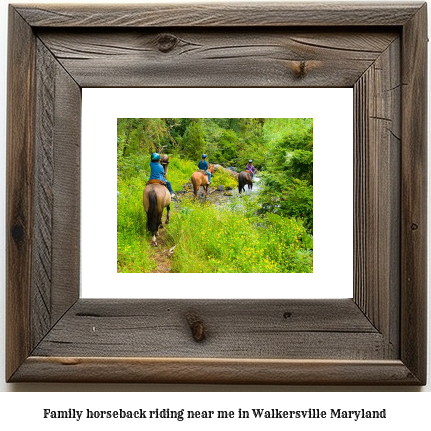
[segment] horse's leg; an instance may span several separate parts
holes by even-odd
[[[194,201],[195,199],[196,201],[198,188],[196,182],[197,180],[193,177],[192,176],[191,180],[193,187]]]
[[[159,208],[158,211],[159,211],[158,216],[158,226],[159,228],[163,228],[162,218],[163,212],[163,208]]]
[[[196,182],[194,183],[194,187],[195,199],[199,198],[198,197],[199,190],[202,184],[201,185],[201,180],[196,178]]]
[[[161,222],[161,215],[157,214],[157,222],[156,229],[153,233],[152,242],[153,240],[153,245],[155,246],[159,245],[157,243],[156,237],[159,236],[159,232],[158,231],[159,227],[163,227],[163,226]]]
[[[169,219],[170,205],[168,205],[167,208],[167,215],[166,219],[165,224],[169,224]]]

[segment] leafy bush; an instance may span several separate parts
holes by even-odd
[[[311,236],[307,234],[301,222],[272,215],[275,219],[270,220],[253,216],[247,217],[239,211],[232,211],[231,206],[217,207],[207,204],[196,203],[191,200],[183,202],[181,209],[171,218],[171,223],[167,232],[172,243],[176,245],[172,268],[176,272],[198,273],[202,272],[217,273],[267,273],[312,272],[312,252],[309,248],[310,242],[306,245],[305,237],[310,241]]]
[[[259,213],[274,213],[286,217],[301,219],[305,227],[311,232],[313,231],[313,187],[306,182],[296,179],[292,181],[288,178],[277,178],[273,179],[266,179],[265,193],[261,193],[260,200],[262,206]]]
[[[260,213],[269,212],[296,219],[302,219],[305,226],[309,232],[313,233],[313,123],[312,119],[291,119],[286,123],[288,127],[280,128],[280,121],[270,121],[265,124],[266,128],[267,139],[271,138],[271,152],[268,153],[266,171],[261,174],[264,187],[260,197],[261,206]]]
[[[233,130],[224,130],[219,140],[218,147],[215,157],[218,163],[228,165],[234,163],[238,149],[238,142],[239,138]]]

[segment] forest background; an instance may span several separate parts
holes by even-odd
[[[117,122],[117,183],[120,194],[117,203],[117,272],[154,272],[153,252],[146,246],[145,217],[142,206],[142,192],[149,175],[149,156],[154,151],[170,155],[168,178],[175,192],[183,191],[204,152],[209,162],[242,171],[250,158],[259,172],[260,193],[244,197],[238,206],[238,199],[232,199],[229,209],[201,204],[197,206],[189,200],[186,206],[183,197],[173,214],[166,243],[178,246],[171,270],[175,272],[312,272],[313,194],[313,120],[309,118],[120,118]],[[214,177],[213,186],[237,187],[236,179],[220,170]],[[214,243],[207,249],[202,237],[217,239],[218,250],[214,251]],[[225,251],[219,239],[225,235]],[[242,250],[248,259],[239,258]],[[191,265],[182,262],[201,262]],[[238,242],[239,237],[247,240]],[[211,232],[213,226],[219,226]]]

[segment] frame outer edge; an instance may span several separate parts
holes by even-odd
[[[426,384],[427,374],[427,332],[426,328],[427,314],[427,141],[427,7],[424,3],[414,17],[403,28],[402,43],[402,158],[401,165],[402,178],[401,193],[402,202],[401,217],[401,259],[401,359],[422,384]]]
[[[7,180],[7,297],[7,329],[6,340],[7,346],[6,369],[7,379],[19,380],[32,358],[27,356],[32,349],[30,319],[31,308],[30,287],[30,267],[32,248],[33,159],[34,117],[35,43],[30,24],[20,17],[15,6],[9,6],[9,17],[7,127],[7,161],[8,165]],[[402,136],[403,140],[402,173],[409,176],[410,182],[403,176],[402,193],[403,200],[401,237],[403,258],[401,284],[402,305],[401,326],[401,357],[403,364],[412,374],[398,384],[425,384],[426,380],[426,223],[426,185],[421,182],[426,176],[426,68],[426,4],[422,5],[414,17],[403,26],[402,69],[402,82],[410,91],[403,90]],[[27,64],[28,68],[19,68],[11,58],[19,52],[21,63]],[[24,202],[19,202],[16,189],[25,190]],[[19,47],[28,47],[28,55],[23,55]],[[413,166],[417,166],[413,173],[408,171]],[[23,252],[17,253],[17,247]],[[417,101],[414,95],[419,96]]]
[[[35,38],[30,27],[19,15],[14,7],[9,5],[9,28],[7,78],[7,159],[6,225],[6,297],[7,301],[6,318],[6,380],[10,379],[13,374],[26,359],[32,349],[31,340],[31,272],[33,221],[33,203],[34,193],[33,186],[34,164],[33,146],[34,142],[35,78]]]
[[[415,13],[422,3],[405,1],[400,3],[347,1],[323,2],[288,2],[277,1],[264,3],[242,2],[233,3],[228,1],[221,3],[200,1],[187,4],[162,3],[158,4],[84,4],[60,5],[52,4],[40,6],[29,4],[16,5],[17,10],[31,26],[62,27],[138,27],[201,26],[212,27],[235,26],[341,26],[345,25],[366,26],[372,25],[381,26],[403,26]]]
[[[310,385],[418,385],[417,378],[398,360],[288,360],[276,360],[266,359],[258,360],[246,359],[242,360],[217,358],[213,359],[197,358],[148,358],[57,357],[29,357],[15,376],[15,381],[54,382],[76,383],[85,382],[99,383],[106,382],[106,375],[110,376],[109,383],[175,383],[240,384]]]

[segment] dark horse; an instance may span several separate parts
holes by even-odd
[[[198,191],[201,185],[203,186],[205,192],[205,196],[207,196],[208,182],[208,175],[203,170],[199,170],[199,171],[194,172],[191,177],[191,181],[193,186],[194,193],[194,197],[196,200]],[[214,165],[209,165],[208,169],[206,170],[210,173],[213,174],[214,169]]]
[[[240,194],[243,190],[245,193],[245,187],[246,183],[248,185],[248,189],[251,190],[252,188],[252,174],[248,171],[242,171],[238,176],[238,190]]]
[[[167,216],[165,224],[169,224],[169,214],[170,210],[171,196],[166,186],[161,184],[155,184],[147,183],[147,184],[143,192],[143,202],[144,208],[147,214],[147,229],[151,232],[152,236],[153,245],[157,246],[156,236],[158,235],[158,230],[162,225],[162,216],[164,208],[167,207]]]

